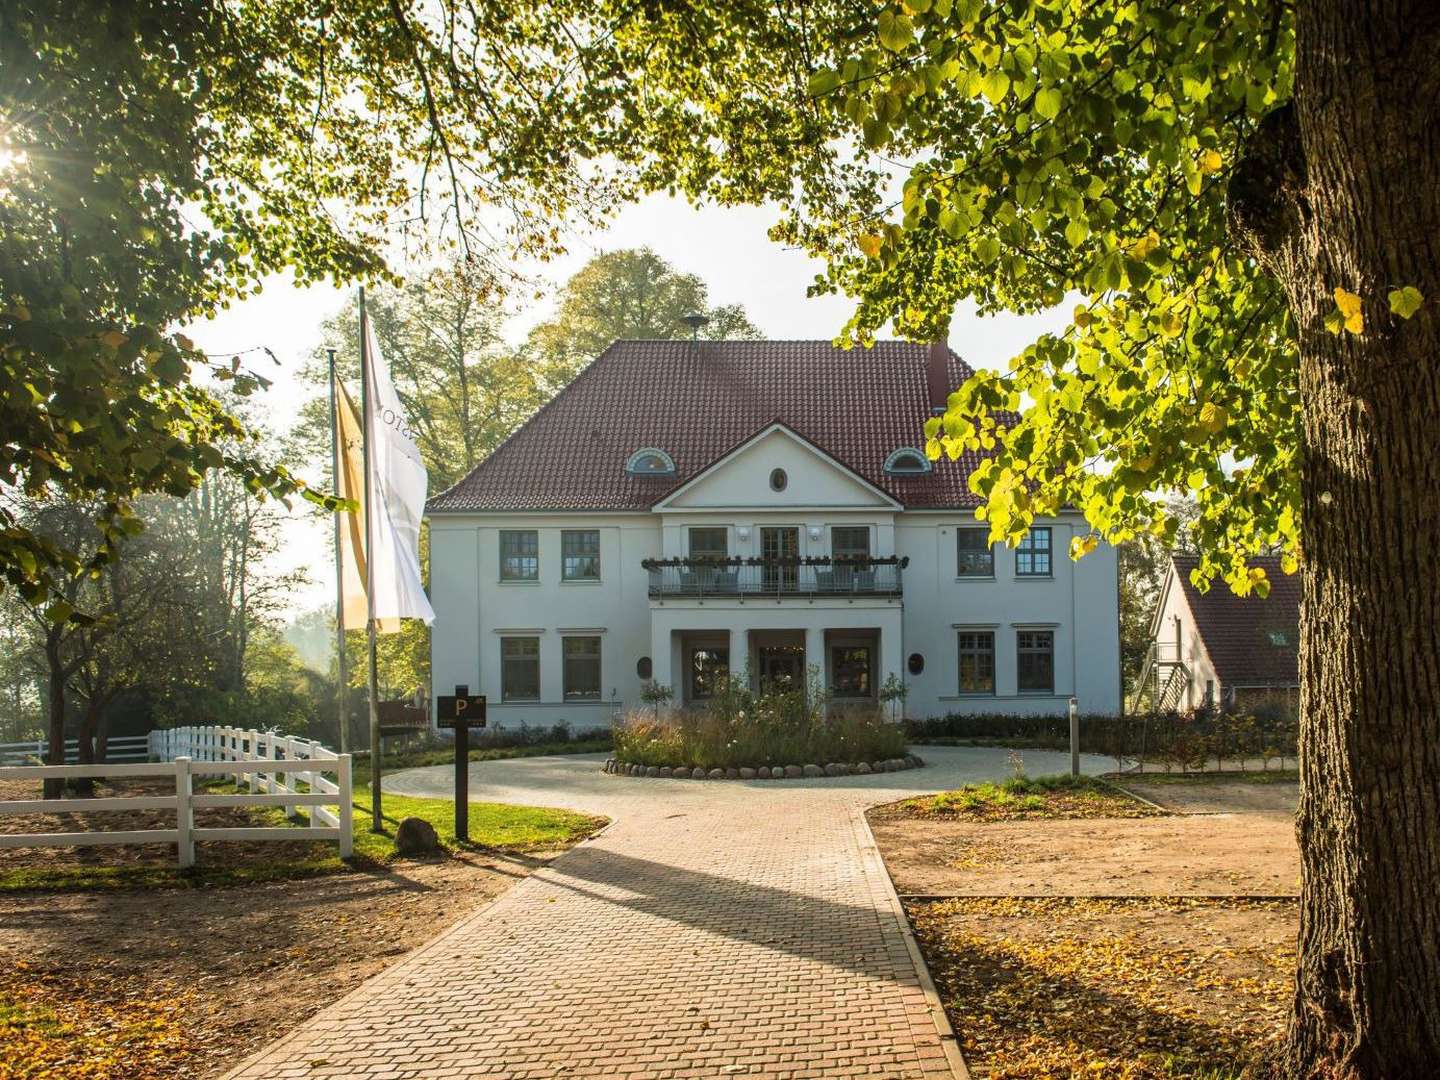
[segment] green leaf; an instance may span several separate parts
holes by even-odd
[[[911,19],[907,15],[889,10],[880,12],[878,23],[878,32],[881,43],[887,50],[897,53],[904,51],[914,40],[914,28]]]
[[[1047,120],[1053,119],[1058,115],[1063,104],[1063,96],[1060,90],[1052,88],[1047,88],[1036,92],[1034,109],[1036,113]]]
[[[981,79],[980,88],[985,97],[994,105],[999,105],[1005,98],[1010,88],[1010,79],[1004,72],[997,69],[989,72]]]
[[[808,93],[813,97],[820,97],[831,93],[840,86],[841,80],[838,72],[830,69],[823,69],[811,74],[807,84]]]
[[[1388,298],[1390,310],[1401,318],[1408,320],[1416,313],[1423,304],[1424,300],[1423,294],[1413,286],[1406,286],[1388,293]]]

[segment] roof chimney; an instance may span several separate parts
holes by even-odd
[[[926,374],[929,402],[933,412],[943,412],[946,407],[946,400],[952,388],[949,384],[949,362],[950,352],[947,340],[942,338],[931,343],[928,347],[926,369]]]

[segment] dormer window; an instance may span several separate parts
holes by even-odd
[[[676,468],[673,459],[663,450],[656,448],[643,448],[632,454],[626,464],[626,473],[633,476],[662,476],[675,474]]]
[[[920,450],[913,448],[901,448],[892,452],[885,461],[884,470],[886,474],[897,476],[915,476],[927,474],[931,471],[931,463]]]

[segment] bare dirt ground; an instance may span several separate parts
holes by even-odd
[[[116,888],[0,892],[0,1080],[162,1080],[211,1077],[220,1073],[499,894],[556,853],[528,856],[462,852],[450,856],[380,863],[369,859],[324,875],[214,887],[201,879],[181,888]],[[0,871],[42,868],[103,868],[122,863],[142,867],[174,867],[173,845],[77,849],[0,849]],[[277,860],[319,860],[334,853],[334,842],[200,845],[200,863],[239,874]],[[117,828],[173,827],[173,810],[16,816],[3,821],[7,832],[54,829]],[[250,810],[206,809],[204,824],[246,824]],[[37,797],[31,786],[0,782],[0,799]],[[138,794],[142,787],[128,785],[96,794]]]
[[[1293,818],[1298,802],[1298,782],[1294,780],[1183,779],[1177,778],[1166,781],[1146,780],[1121,776],[1114,781],[1124,789],[1175,812],[1189,814],[1226,813],[1253,814],[1273,814]]]
[[[994,819],[967,820],[964,815],[943,819],[897,814],[894,807],[877,808],[868,817],[898,892],[903,895],[1036,896],[1195,896],[1236,895],[1289,896],[1299,891],[1299,857],[1293,827],[1295,784],[1193,780],[1140,784],[1126,779],[1123,787],[1174,812],[1171,816]]]
[[[906,908],[972,1073],[989,1080],[1090,1075],[1146,1080],[1197,1074],[1232,1078],[1282,1031],[1290,992],[1298,914],[1292,895],[1298,891],[1299,865],[1293,822],[1295,784],[1205,779],[1134,782],[1127,777],[1123,786],[1173,812],[1165,816],[994,819],[993,808],[944,820],[906,815],[889,806],[872,811],[869,820],[898,892],[958,897],[939,901],[909,900]]]
[[[1138,1080],[1172,1080],[1177,1076],[1232,1077],[1282,1031],[1290,994],[1297,915],[1293,901],[1220,901],[1152,898],[1128,900],[976,898],[906,906],[970,1070],[978,1079],[1009,1080],[1089,1076]]]
[[[1298,889],[1299,863],[1292,822],[1272,816],[1224,816],[982,822],[882,819],[871,824],[898,892],[903,895],[1192,896],[1217,895],[1290,895]]]
[[[482,858],[466,854],[432,861],[402,861],[381,869],[239,887],[12,894],[0,897],[0,1043],[10,1047],[0,1058],[2,1078],[78,1077],[153,1078],[214,1076],[263,1045],[526,876],[540,860],[529,858]],[[117,1022],[135,1026],[133,1037],[114,1039]],[[20,1053],[12,1038],[33,1040],[32,1053]],[[117,1043],[124,1045],[123,1056],[112,1058]]]

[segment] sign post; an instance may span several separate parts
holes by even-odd
[[[1079,726],[1077,697],[1071,696],[1068,704],[1069,720],[1069,737],[1071,757],[1071,775],[1078,778],[1080,774],[1079,755]]]
[[[455,772],[455,834],[458,841],[468,843],[468,732],[471,727],[483,729],[486,725],[486,699],[484,695],[469,695],[467,685],[456,685],[454,696],[441,696],[437,698],[437,728],[454,730]]]

